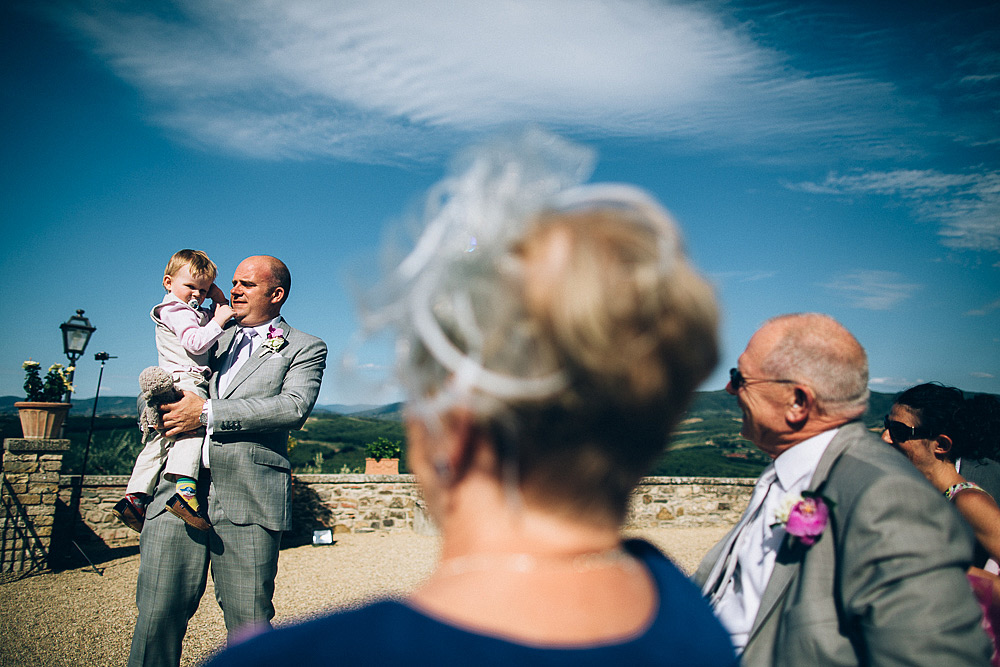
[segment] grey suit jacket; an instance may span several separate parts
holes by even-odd
[[[209,450],[209,459],[215,492],[228,518],[235,524],[257,524],[272,530],[289,530],[291,526],[291,468],[287,453],[288,433],[304,424],[318,397],[327,351],[325,344],[319,339],[292,328],[282,319],[278,324],[284,331],[285,344],[275,352],[262,345],[240,369],[223,394],[218,394],[218,375],[210,386],[214,429]],[[218,349],[225,353],[234,334],[233,330],[220,339]]]
[[[823,455],[809,487],[835,503],[828,528],[812,547],[793,547],[789,539],[782,545],[741,661],[747,666],[856,665],[988,665],[992,647],[980,626],[981,613],[963,573],[972,557],[972,535],[955,510],[904,457],[866,430],[862,424],[854,421],[842,427]],[[727,538],[711,549],[694,576],[699,585],[703,585]]]
[[[210,442],[209,459],[215,494],[227,517],[235,524],[257,524],[274,531],[291,529],[291,468],[287,451],[288,432],[302,427],[317,399],[328,351],[322,340],[292,328],[282,318],[278,324],[284,331],[284,345],[274,352],[262,344],[239,370],[221,396],[218,391],[218,375],[213,376],[210,385],[214,431]],[[212,369],[218,369],[224,361],[236,329],[232,327],[219,340],[211,360]],[[154,516],[165,510],[165,502],[173,493],[172,485],[160,484],[146,515]]]

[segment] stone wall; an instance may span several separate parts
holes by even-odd
[[[43,569],[49,565],[51,544],[55,523],[56,496],[59,490],[63,453],[69,448],[70,441],[63,439],[42,439],[6,438],[4,444],[2,464],[3,480],[0,496],[3,512],[0,516],[0,568],[5,574]]]
[[[294,477],[293,530],[285,537],[284,544],[299,544],[309,542],[313,530],[329,528],[337,532],[398,532],[415,531],[426,534],[434,530],[426,514],[421,494],[412,475],[339,475],[301,474]],[[747,503],[755,481],[751,479],[725,478],[646,477],[638,486],[632,500],[628,525],[632,527],[707,526],[735,524]],[[88,530],[77,530],[78,540],[100,542],[112,547],[138,545],[138,535],[119,523],[110,513],[112,506],[123,494],[128,477],[122,476],[88,476],[82,485],[80,513]],[[60,498],[65,508],[70,506],[72,486],[78,483],[78,476],[63,476],[60,486]]]
[[[60,524],[69,525],[73,523],[69,515],[69,511],[73,504],[73,497],[79,488],[79,515],[82,520],[82,526],[78,525],[75,529],[75,539],[82,544],[102,543],[110,547],[139,546],[139,535],[117,520],[111,513],[114,504],[123,497],[129,476],[86,476],[81,487],[79,475],[61,476],[59,492],[59,512],[58,519]]]
[[[668,527],[678,526],[689,527],[732,525],[738,521],[749,501],[756,479],[742,478],[646,477],[638,485],[632,497],[627,525],[634,528]]]

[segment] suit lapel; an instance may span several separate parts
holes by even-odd
[[[274,352],[264,346],[263,341],[238,371],[235,377],[231,379],[222,397],[223,398],[229,398],[238,387],[257,370],[262,363]],[[278,319],[278,326],[283,329],[287,347],[289,328],[283,319]]]
[[[774,568],[762,597],[760,606],[748,639],[748,644],[776,610],[780,608],[780,603],[786,595],[790,585],[799,571],[804,557],[804,553],[793,554],[786,535],[777,557]],[[835,463],[853,442],[857,441],[857,429],[865,429],[858,421],[843,425],[827,447],[819,462],[808,487],[808,491],[817,491],[826,481]],[[827,534],[822,539],[831,539]]]
[[[703,595],[710,598],[720,583],[719,579],[725,566],[726,557],[730,554],[738,534],[738,528],[742,525],[743,516],[740,520],[719,543],[715,545],[703,559],[702,563],[713,563],[706,574],[700,567],[694,578],[701,584]]]
[[[213,373],[209,385],[209,398],[219,398],[218,390],[220,375],[220,371],[226,359],[231,351],[231,346],[238,327],[234,324],[227,327],[216,343],[216,350],[210,363]]]

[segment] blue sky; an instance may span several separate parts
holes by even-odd
[[[224,285],[242,257],[262,253],[277,255],[291,267],[294,285],[284,314],[292,325],[325,338],[335,367],[358,325],[346,276],[372,268],[381,236],[444,172],[449,155],[464,145],[527,123],[536,123],[597,150],[596,180],[634,182],[652,191],[681,222],[690,254],[717,287],[723,314],[721,363],[704,388],[718,390],[752,332],[767,317],[790,311],[825,311],[846,324],[869,351],[873,390],[892,392],[921,381],[937,380],[969,390],[1000,393],[1000,11],[994,3],[812,2],[662,2],[654,0],[319,1],[155,1],[5,2],[0,12],[2,62],[0,222],[4,231],[0,303],[11,328],[0,351],[0,395],[21,395],[22,360],[64,361],[58,325],[81,307],[97,329],[77,372],[78,397],[94,396],[99,366],[92,353],[109,351],[101,394],[134,395],[138,371],[156,361],[148,309],[161,298],[162,266],[179,247],[202,248],[217,262]],[[320,403],[360,403],[376,400],[348,378],[327,372]],[[386,364],[387,352],[374,346],[365,362]]]

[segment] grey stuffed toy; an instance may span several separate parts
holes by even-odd
[[[140,373],[139,380],[141,393],[139,398],[144,404],[141,412],[139,425],[142,432],[142,442],[145,443],[154,430],[163,428],[162,419],[158,409],[160,405],[177,401],[184,396],[175,388],[171,374],[159,366],[153,366],[145,369]]]

